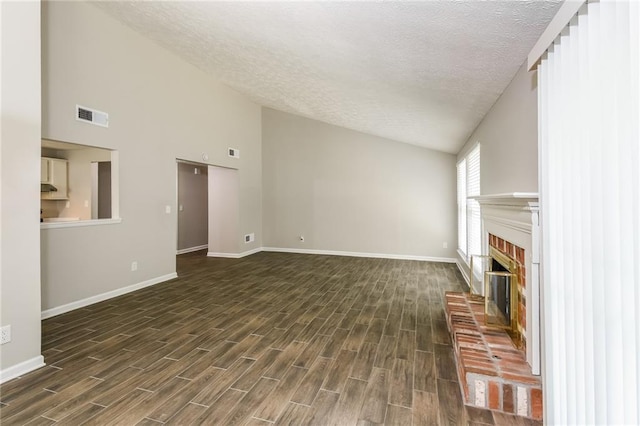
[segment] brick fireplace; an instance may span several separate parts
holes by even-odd
[[[454,342],[458,372],[465,400],[467,404],[540,419],[542,415],[542,385],[540,376],[540,360],[541,356],[540,337],[539,250],[538,193],[509,193],[474,197],[481,205],[482,235],[482,253],[473,253],[478,255],[499,257],[502,263],[509,263],[511,272],[517,277],[511,291],[516,291],[511,307],[516,319],[514,330],[509,336],[506,331],[487,325],[485,315],[484,282],[476,277],[471,281],[470,271],[461,265],[460,269],[474,287],[471,294],[447,293],[447,321]]]
[[[491,246],[514,260],[518,266],[518,322],[527,362],[531,368],[533,374],[539,375],[541,350],[540,343],[540,311],[539,270],[540,262],[539,243],[540,239],[539,230],[539,206],[537,193],[510,193],[506,194],[487,195],[475,197],[481,206],[481,214],[483,238],[482,250],[484,255],[488,255]],[[481,288],[475,291],[483,295],[485,290]]]

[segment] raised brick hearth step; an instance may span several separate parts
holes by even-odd
[[[540,376],[532,375],[524,353],[515,347],[509,335],[503,330],[487,327],[484,323],[484,297],[457,292],[447,292],[445,296],[448,327],[453,339],[459,379],[462,387],[466,404],[542,420],[542,389]]]

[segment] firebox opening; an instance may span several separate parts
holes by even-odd
[[[484,275],[485,317],[485,323],[489,326],[505,329],[511,337],[516,347],[521,347],[521,337],[519,333],[518,318],[518,276],[519,270],[515,260],[495,248],[490,246],[489,254],[490,259],[487,265],[491,270],[485,270]]]
[[[509,277],[496,276],[491,279],[491,294],[493,298],[493,302],[502,315],[501,322],[508,326],[510,325],[511,311],[510,301],[511,283]],[[495,259],[492,259],[492,271],[511,272]]]

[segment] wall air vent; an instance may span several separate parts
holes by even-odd
[[[108,114],[104,112],[89,108],[78,105],[76,105],[76,120],[100,126],[104,127],[108,127],[109,123]]]
[[[234,158],[240,158],[240,153],[238,149],[232,148],[228,148],[228,156]]]
[[[254,242],[255,240],[255,234],[253,233],[249,233],[251,234],[246,234],[244,238],[246,243]]]

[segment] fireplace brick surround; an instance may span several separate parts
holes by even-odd
[[[482,237],[482,252],[477,254],[488,256],[493,249],[514,262],[509,268],[518,276],[517,299],[517,332],[514,339],[503,329],[485,325],[484,287],[475,285],[480,282],[475,280],[472,293],[446,293],[446,314],[447,324],[452,337],[459,379],[466,404],[539,420],[543,418],[542,389],[540,370],[540,324],[539,319],[540,295],[539,291],[540,255],[539,206],[537,193],[507,193],[472,197],[481,205]],[[471,283],[468,266],[459,263],[460,270]]]
[[[516,274],[518,281],[517,296],[518,304],[517,308],[518,324],[518,343],[526,354],[526,278],[525,255],[525,249],[492,234],[488,234],[489,246],[494,248],[506,256],[515,261],[517,268]]]

